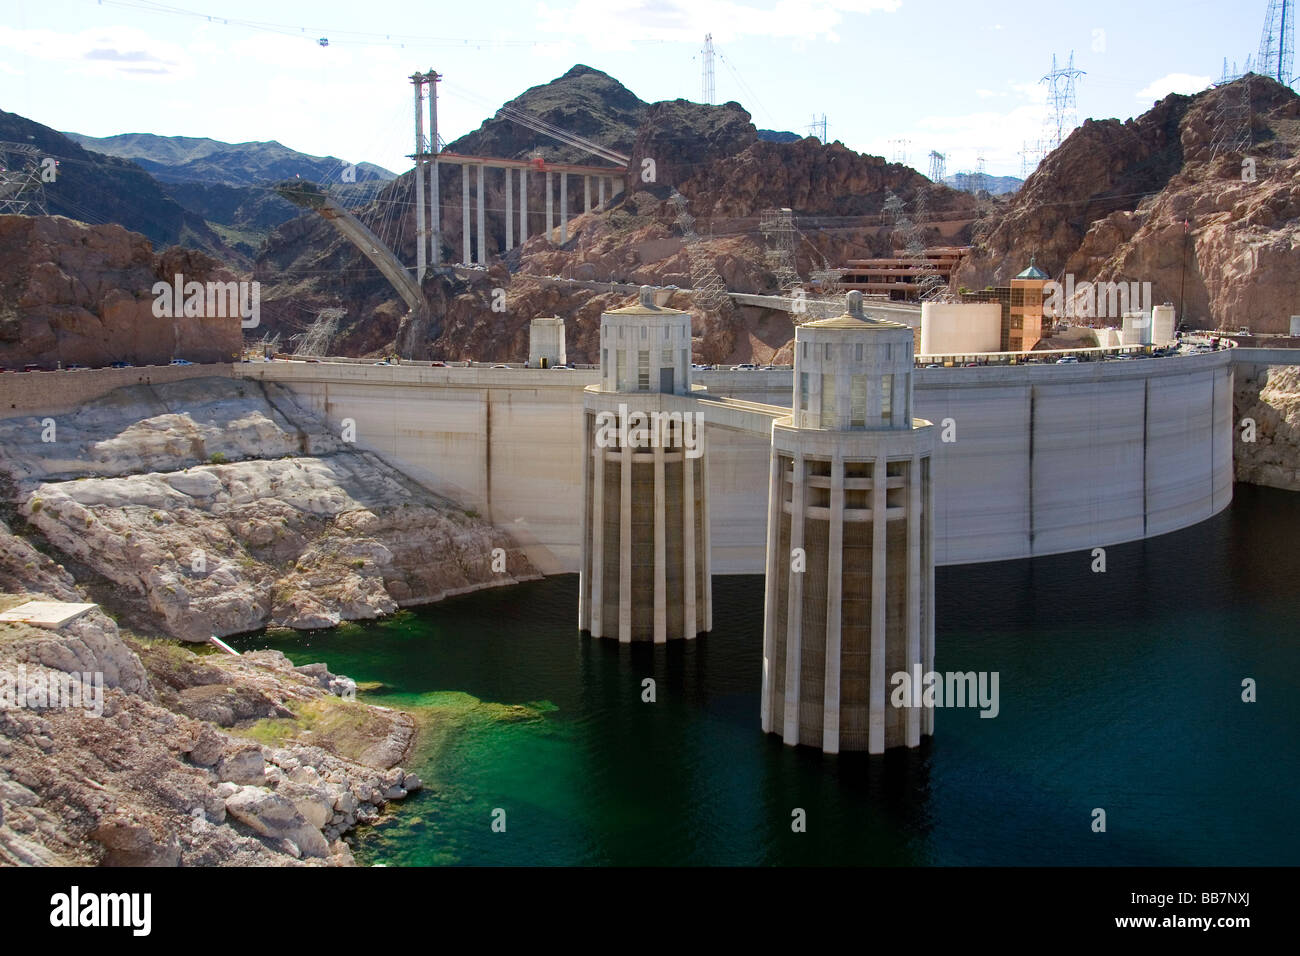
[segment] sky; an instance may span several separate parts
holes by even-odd
[[[1196,92],[1220,77],[1225,57],[1241,66],[1257,50],[1268,0],[1101,0],[1064,6],[1048,0],[984,3],[906,0],[487,0],[478,4],[392,0],[4,0],[0,20],[0,107],[57,129],[98,136],[135,132],[206,137],[232,142],[275,140],[304,153],[373,162],[399,173],[410,168],[414,134],[410,73],[435,69],[445,77],[439,85],[439,130],[445,142],[476,128],[507,100],[582,63],[612,75],[645,101],[680,98],[701,101],[704,35],[712,33],[717,103],[736,99],[750,111],[757,127],[804,133],[824,113],[830,140],[928,172],[931,149],[945,154],[947,173],[975,169],[981,156],[990,175],[1021,175],[1024,146],[1044,139],[1048,115],[1046,74],[1074,54],[1078,119],[1138,116],[1168,92]]]

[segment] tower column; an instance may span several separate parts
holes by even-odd
[[[587,175],[583,177],[584,203],[584,213],[590,212],[591,208],[591,177]]]
[[[429,199],[431,207],[430,216],[431,245],[429,262],[436,267],[441,261],[441,210],[438,154],[440,150],[437,109],[437,83],[442,76],[431,69],[427,75],[429,82],[429,139],[432,158],[430,164],[430,192]]]
[[[886,513],[887,465],[885,456],[880,455],[875,458],[872,475],[872,528],[871,637],[870,650],[868,748],[869,753],[884,753],[886,667]]]
[[[504,170],[505,178],[504,194],[505,198],[505,227],[504,250],[509,252],[513,246],[513,208],[512,171],[507,166]]]
[[[934,594],[934,542],[935,530],[933,518],[934,510],[932,457],[922,462],[922,473],[924,485],[922,493],[923,503],[921,543],[925,549],[922,573],[925,590],[923,606],[925,610],[923,630],[921,637],[923,658],[922,662],[923,672],[934,671],[935,647]],[[934,735],[934,708],[925,708],[922,713],[922,734]]]
[[[597,177],[598,189],[598,205],[603,206],[605,202],[605,177]]]
[[[695,548],[695,522],[694,461],[683,455],[683,480],[682,484],[683,504],[682,510],[683,520],[683,620],[685,635],[693,637],[698,631]]]
[[[423,95],[425,79],[424,75],[417,73],[411,76],[415,98],[415,168],[416,256],[416,283],[422,282],[426,268],[426,254],[427,246],[424,187],[424,170]]]
[[[783,743],[796,746],[799,739],[798,724],[799,720],[802,622],[802,597],[804,572],[790,574],[788,604],[783,726]],[[806,466],[802,451],[795,453],[793,461],[793,480],[790,540],[792,550],[804,547],[805,501],[805,480]]]
[[[831,467],[827,566],[824,699],[823,704],[823,752],[839,753],[841,681],[842,664],[841,655],[841,608],[843,564],[843,533],[845,490],[845,468],[842,450],[837,446],[833,452]]]
[[[655,643],[666,643],[667,638],[666,583],[666,511],[665,452],[661,435],[657,435],[653,449],[654,489],[654,507],[653,626],[653,639]],[[656,431],[662,430],[656,425]]]
[[[778,554],[780,523],[782,519],[782,489],[780,469],[781,458],[773,442],[770,455],[768,515],[765,581],[763,671],[762,669],[761,723],[764,732],[772,732],[773,663],[780,571],[780,562],[788,562],[791,556]]]
[[[583,498],[581,503],[580,522],[583,543],[591,541],[591,533],[589,512],[595,495],[592,480],[592,472],[594,464],[593,449],[593,436],[587,425],[587,414],[583,413]],[[590,630],[590,595],[591,577],[587,565],[590,554],[590,550],[584,550],[580,556],[579,575],[579,631]]]
[[[914,664],[921,663],[922,592],[921,571],[921,503],[922,499],[921,476],[921,457],[915,453],[908,465],[907,537],[908,562],[907,567],[907,668],[910,672]],[[919,746],[921,733],[921,714],[920,701],[914,699],[906,714],[906,745],[912,747]]]
[[[631,642],[632,618],[631,599],[631,575],[632,530],[631,526],[633,449],[629,441],[621,450],[622,457],[620,470],[621,486],[619,558],[620,562],[619,607],[619,642]]]
[[[604,501],[604,479],[606,450],[597,443],[593,452],[592,481],[590,492],[592,496],[591,529],[590,631],[595,638],[604,636],[603,609],[604,554],[605,550],[603,505]]]

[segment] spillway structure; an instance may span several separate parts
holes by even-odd
[[[643,286],[638,303],[602,314],[600,333],[600,381],[584,390],[579,628],[595,637],[616,639],[622,642],[690,639],[711,629],[712,605],[704,414],[691,392],[691,313],[662,306],[652,288]]]
[[[780,734],[785,744],[817,747],[825,752],[858,751],[878,753],[897,746],[915,747],[933,731],[933,710],[919,706],[892,707],[890,689],[892,675],[932,671],[934,658],[933,425],[912,415],[913,332],[908,326],[864,315],[861,293],[849,292],[845,315],[803,324],[796,329],[792,415],[773,423],[770,456],[761,719],[763,731]]]

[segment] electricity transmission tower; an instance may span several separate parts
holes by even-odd
[[[795,267],[795,238],[796,230],[791,208],[763,210],[760,215],[760,231],[769,245],[764,257],[772,269],[779,289],[788,290],[801,286],[801,280]]]
[[[817,137],[821,143],[825,144],[827,141],[827,116],[824,114],[819,118],[813,113],[812,122],[808,127],[809,134]]]
[[[670,199],[676,210],[676,222],[685,240],[692,278],[692,284],[696,302],[707,309],[721,310],[730,304],[725,285],[694,226],[694,219],[687,211],[685,197],[674,189]]]
[[[1296,13],[1295,4],[1290,0],[1270,0],[1264,22],[1256,64],[1256,72],[1274,79],[1284,86],[1289,86],[1292,80],[1292,70],[1294,54],[1294,20]]]
[[[1077,124],[1077,108],[1076,85],[1078,79],[1086,73],[1073,67],[1073,51],[1071,51],[1066,66],[1058,69],[1054,53],[1052,71],[1039,81],[1048,84],[1047,102],[1049,110],[1047,125],[1047,150],[1051,151],[1060,145]]]
[[[946,155],[932,150],[929,152],[929,177],[932,182],[936,184],[942,184],[945,176],[946,164]]]
[[[989,186],[987,174],[987,165],[985,156],[981,152],[977,157],[977,167],[973,184],[972,192],[977,195],[982,192],[987,193]]]
[[[1211,130],[1211,157],[1217,157],[1224,154],[1245,152],[1252,144],[1252,105],[1250,95],[1250,76],[1246,75],[1238,79],[1218,84],[1215,93],[1217,100],[1210,116]]]
[[[709,105],[714,105],[715,95],[714,51],[711,33],[705,35],[705,43],[701,52],[702,56],[702,103]]]
[[[1021,179],[1025,181],[1043,159],[1043,143],[1041,139],[1034,142],[1022,141],[1022,148],[1019,152],[1021,159]]]
[[[338,323],[346,314],[346,310],[339,308],[327,308],[322,310],[304,333],[290,337],[298,342],[294,354],[301,356],[321,356],[328,355],[328,348],[337,332]]]
[[[34,145],[8,142],[0,142],[0,214],[47,215],[40,151]]]
[[[893,163],[906,166],[908,158],[907,148],[910,141],[904,138],[899,138],[890,141],[893,148],[892,161]]]
[[[901,237],[904,243],[904,257],[910,261],[915,271],[917,296],[920,301],[929,301],[937,298],[945,292],[945,284],[942,278],[932,266],[926,253],[921,231],[906,213],[901,199],[891,191],[886,194],[884,209],[893,219],[893,232]],[[916,201],[923,205],[924,201],[919,193]]]

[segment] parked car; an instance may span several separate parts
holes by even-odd
[[[23,372],[29,372],[46,371],[43,367],[37,364],[28,364],[23,367]]]
[[[187,366],[195,364],[187,360],[181,359],[174,359],[168,364],[175,366]]]
[[[927,368],[939,368],[944,367],[938,363],[930,363],[925,366]]]
[[[752,363],[742,363],[732,367],[731,371],[738,371],[757,370],[757,366]]]
[[[1055,364],[1078,364],[1080,359],[1076,356],[1066,356],[1057,360]]]
[[[505,364],[496,364],[491,367],[494,369],[509,369],[510,366]]]
[[[433,361],[430,363],[430,367],[446,367],[446,363],[441,361]]]

